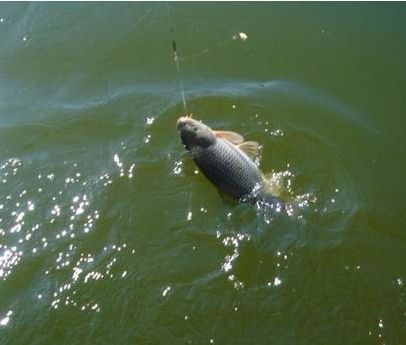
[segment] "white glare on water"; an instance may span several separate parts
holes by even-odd
[[[164,297],[171,291],[171,286],[166,287],[163,291],[162,294],[163,298]]]
[[[0,326],[5,326],[9,323],[11,315],[13,314],[13,311],[9,310],[6,314],[6,316],[4,318],[0,319]]]

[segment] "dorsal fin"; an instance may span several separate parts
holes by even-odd
[[[259,150],[259,145],[257,142],[251,141],[247,141],[238,145],[238,148],[242,150],[245,154],[253,160],[258,156]]]
[[[240,144],[244,142],[244,140],[243,136],[235,132],[229,131],[214,131],[215,135],[220,138],[224,139],[236,145]]]

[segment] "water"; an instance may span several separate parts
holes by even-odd
[[[406,342],[405,174],[405,63],[405,4],[335,3],[331,4],[261,3],[169,3],[153,3],[29,3],[2,3],[0,9],[0,344],[249,344],[401,344]],[[184,111],[171,46],[170,28],[174,29],[188,110],[211,126],[233,130],[262,145],[261,170],[285,176],[280,183],[289,197],[303,201],[294,214],[262,214],[246,204],[237,205],[224,200],[188,159],[175,130],[175,121]],[[231,38],[242,31],[249,37],[246,41]]]

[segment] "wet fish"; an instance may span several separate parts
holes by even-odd
[[[213,130],[208,126],[190,117],[186,116],[178,119],[177,126],[181,141],[200,170],[221,192],[226,194],[239,201],[257,202],[258,201],[267,203],[280,210],[283,206],[279,199],[270,193],[269,182],[253,160],[258,153],[259,144],[253,141],[244,141],[244,139],[240,134],[229,131],[217,131]]]

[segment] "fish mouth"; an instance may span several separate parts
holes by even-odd
[[[177,121],[177,129],[181,140],[183,144],[186,148],[188,150],[192,147],[198,146],[203,147],[207,147],[215,142],[215,136],[211,129],[198,120],[194,119],[190,116],[184,116],[180,117]]]
[[[177,125],[176,125],[178,130],[180,130],[188,124],[190,124],[193,120],[191,116],[181,116],[177,121]]]

